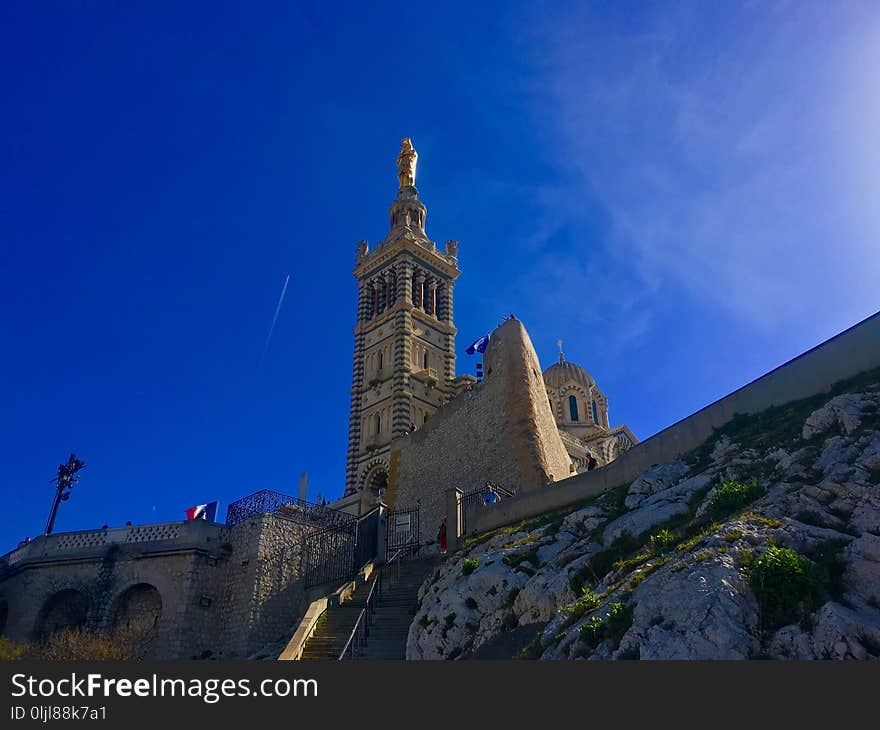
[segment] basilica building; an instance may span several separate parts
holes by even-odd
[[[334,505],[340,508],[363,507],[381,495],[389,483],[393,442],[424,426],[435,412],[462,392],[479,385],[471,375],[456,375],[455,362],[454,289],[458,275],[458,241],[448,239],[441,248],[426,235],[425,224],[427,212],[415,185],[417,154],[409,138],[403,139],[397,160],[399,189],[389,211],[390,232],[372,247],[365,241],[358,242],[354,272],[358,287],[358,301],[354,336],[353,371],[344,498]],[[586,371],[560,356],[560,361],[544,371],[544,380],[560,436],[571,459],[569,474],[588,469],[588,449],[601,467],[638,441],[626,426],[609,427],[607,398]]]
[[[599,466],[605,465],[639,442],[626,425],[610,427],[608,413],[608,399],[585,369],[565,360],[564,354],[560,352],[558,361],[543,371],[543,379],[559,433],[578,473],[588,470],[588,451],[597,461]]]

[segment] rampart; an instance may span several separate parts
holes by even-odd
[[[541,367],[529,337],[521,322],[510,319],[493,331],[484,359],[486,376],[484,381],[463,392],[436,412],[424,427],[405,437],[396,440],[391,444],[389,486],[383,501],[391,508],[420,507],[421,543],[434,538],[441,518],[446,513],[445,492],[456,487],[466,492],[480,487],[488,481],[523,492],[540,489],[550,480],[569,476],[571,462],[557,430],[542,377]]]
[[[56,534],[40,537],[0,558],[0,633],[14,640],[36,640],[59,628],[81,626],[94,629],[109,628],[130,617],[148,615],[156,634],[149,646],[148,658],[173,658],[244,657],[282,636],[298,620],[303,596],[300,551],[304,535],[318,528],[270,514],[255,514],[231,527],[199,520]]]
[[[635,478],[653,465],[674,459],[703,443],[714,431],[727,423],[737,414],[748,414],[828,391],[835,383],[880,366],[880,313],[877,313],[839,334],[638,444],[604,468],[574,476],[551,488],[518,495],[479,513],[468,525],[468,533],[479,533],[575,504]]]

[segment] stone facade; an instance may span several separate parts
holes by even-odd
[[[345,493],[346,497],[366,490],[374,499],[388,484],[390,441],[425,423],[465,382],[455,380],[455,328],[453,324],[453,296],[455,280],[460,274],[457,264],[457,241],[448,241],[443,252],[425,234],[426,210],[414,185],[402,185],[390,210],[391,231],[372,251],[366,241],[359,242],[354,274],[358,282],[358,307],[355,334]]]
[[[523,491],[539,489],[570,474],[572,465],[555,425],[541,373],[540,363],[525,329],[519,320],[509,319],[492,333],[485,356],[486,374],[485,380],[465,390],[437,412],[427,425],[391,444],[389,487],[384,499],[390,508],[420,507],[421,542],[432,540],[446,511],[446,491],[455,487],[467,492],[480,488],[488,480],[503,487]]]
[[[626,425],[610,428],[608,412],[608,398],[584,368],[565,360],[564,354],[560,352],[559,361],[546,369],[543,374],[551,408],[567,450],[579,474],[588,470],[587,451],[596,458],[599,466],[604,466],[637,444],[638,440]]]
[[[80,625],[92,628],[106,628],[148,616],[155,626],[155,638],[149,643],[148,658],[244,657],[280,635],[298,620],[302,595],[300,548],[305,534],[316,528],[272,515],[255,515],[232,527],[199,520],[43,536],[0,558],[0,633],[14,640],[39,639],[56,630]]]
[[[457,241],[447,241],[442,250],[425,234],[426,209],[415,186],[415,151],[406,139],[398,163],[399,190],[390,210],[390,233],[372,249],[364,240],[358,244],[355,271],[358,287],[345,493],[332,507],[358,517],[367,514],[380,499],[391,508],[420,508],[420,543],[432,540],[447,507],[447,491],[455,487],[470,492],[489,481],[522,492],[540,489],[577,471],[585,446],[594,444],[603,465],[617,454],[613,444],[636,442],[627,428],[609,429],[606,399],[583,370],[562,361],[544,373],[524,326],[512,317],[493,332],[485,355],[486,379],[455,374],[454,286],[459,274]],[[96,629],[141,620],[153,623],[157,635],[148,652],[151,658],[247,657],[283,637],[305,609],[302,550],[307,535],[318,528],[273,508],[229,526],[192,521],[50,535],[0,558],[0,632],[14,639],[38,639],[60,628],[82,625]],[[598,406],[593,422],[566,422],[562,404],[574,393],[584,414]]]

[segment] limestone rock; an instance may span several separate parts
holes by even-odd
[[[818,610],[812,630],[806,631],[796,625],[784,627],[775,633],[770,643],[770,653],[780,658],[801,659],[866,659],[876,655],[880,642],[880,614],[873,616],[857,612],[836,603],[829,602]]]
[[[629,486],[624,512],[609,520],[610,503],[600,497],[595,503],[573,511],[547,527],[497,535],[448,561],[420,590],[421,607],[409,632],[408,658],[465,657],[488,641],[505,643],[500,634],[519,626],[546,624],[539,641],[542,659],[741,659],[753,657],[866,659],[880,654],[880,486],[876,477],[880,459],[880,432],[865,426],[880,394],[868,392],[836,397],[812,414],[803,428],[813,443],[742,449],[725,437],[716,444],[710,468],[692,474],[682,461],[653,466]],[[760,632],[758,604],[748,582],[748,565],[772,543],[834,567],[834,581],[822,589],[842,602],[826,602],[797,625],[783,627],[770,636]],[[742,473],[760,475],[765,494],[717,524],[706,512],[713,482]],[[581,639],[580,629],[593,618],[607,619],[616,602],[631,608],[631,622],[599,637],[595,647]],[[679,518],[678,542],[653,551],[647,537],[673,518]],[[623,534],[634,538],[634,549],[626,555],[608,551]],[[600,604],[579,603],[581,585],[590,587]],[[466,577],[462,570],[464,559],[478,560],[481,567]]]
[[[603,523],[607,518],[606,512],[599,507],[595,506],[589,506],[572,513],[565,517],[561,526],[561,530],[580,535],[586,535],[590,533]]]
[[[834,397],[826,404],[809,415],[804,424],[801,437],[807,441],[817,435],[824,434],[834,427],[839,426],[849,435],[861,425],[861,417],[864,411],[877,408],[880,403],[880,396],[874,393],[865,393],[845,394]]]
[[[602,541],[607,547],[618,538],[627,533],[636,538],[653,528],[674,518],[686,515],[690,510],[690,501],[695,493],[707,487],[713,478],[713,474],[704,472],[654,494],[641,502],[638,508],[621,516],[609,524],[604,530]]]
[[[671,461],[652,467],[634,481],[629,488],[625,502],[626,509],[632,509],[638,506],[648,497],[658,492],[666,489],[680,481],[689,470],[688,466],[680,461]]]

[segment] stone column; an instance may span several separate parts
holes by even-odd
[[[421,269],[416,272],[416,295],[414,305],[415,307],[424,311],[424,294],[426,275]]]
[[[447,548],[450,555],[454,553],[458,548],[459,540],[462,535],[461,530],[461,500],[464,492],[458,488],[453,488],[446,491],[445,496],[445,505],[446,511],[445,516],[447,520]]]
[[[384,272],[383,277],[385,288],[385,310],[390,309],[392,301],[391,297],[391,293],[393,278],[393,273],[391,269],[389,269]]]
[[[345,496],[356,491],[357,471],[360,445],[361,441],[361,400],[364,383],[364,335],[362,329],[368,318],[371,300],[371,287],[363,281],[359,281],[358,312],[358,324],[355,329],[355,338],[349,423],[349,435],[346,468]]]
[[[436,317],[437,314],[436,309],[436,297],[437,281],[435,277],[429,276],[426,281],[426,299],[425,312],[431,314]]]
[[[403,261],[397,268],[396,296],[397,302],[402,302],[410,307],[413,303],[412,290],[413,269],[412,264],[408,261]]]
[[[455,329],[444,335],[443,376],[447,382],[452,381],[455,377],[455,364],[456,360],[455,351]],[[454,281],[450,280],[445,282],[443,289],[443,294],[442,321],[453,329],[453,301]]]

